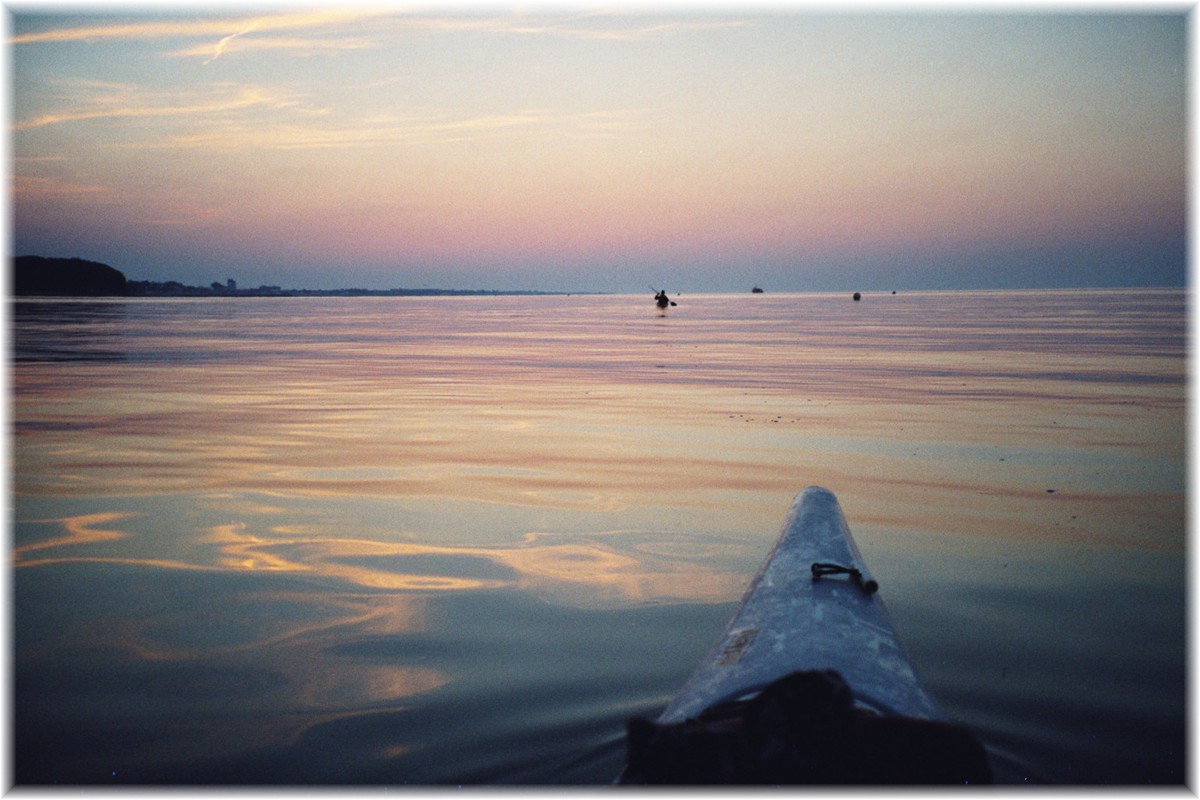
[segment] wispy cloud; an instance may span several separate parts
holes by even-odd
[[[236,38],[251,32],[259,26],[259,22],[255,21],[243,30],[237,32],[229,35],[219,40],[208,59],[203,62],[206,65],[215,60],[223,54],[228,47],[230,42]]]
[[[413,117],[381,116],[324,125],[285,123],[233,126],[226,124],[207,131],[187,133],[164,141],[165,146],[237,150],[258,148],[284,150],[348,149],[407,143],[452,143],[518,135],[525,141],[541,136],[564,138],[600,138],[621,134],[640,127],[633,113],[628,111],[563,114],[537,109],[501,114],[457,117],[441,114]]]
[[[105,41],[196,39],[218,37],[215,42],[208,42],[176,50],[172,55],[204,58],[206,65],[227,53],[267,49],[314,52],[366,46],[363,39],[342,40],[335,35],[341,27],[395,13],[385,8],[337,8],[321,10],[307,10],[252,16],[162,20],[59,28],[22,34],[9,38],[12,46],[59,43],[91,43]],[[308,30],[333,31],[335,36],[327,40],[281,39],[271,36],[257,36],[252,42],[245,39],[251,34],[267,35]]]
[[[82,80],[60,81],[55,90],[57,108],[15,121],[10,128],[16,134],[59,125],[106,121],[177,120],[173,126],[148,136],[145,128],[129,129],[123,138],[139,147],[211,148],[216,150],[257,149],[286,150],[346,149],[405,143],[444,143],[518,136],[526,140],[542,137],[561,139],[602,139],[645,128],[645,113],[630,109],[566,112],[550,108],[518,108],[505,112],[474,114],[435,108],[410,109],[402,113],[348,115],[309,102],[304,93],[290,92],[285,87],[241,86],[230,83],[214,83],[164,91],[128,84]]]
[[[391,12],[385,9],[346,9],[296,11],[278,14],[235,18],[225,17],[185,20],[162,20],[62,28],[27,33],[11,37],[10,44],[19,45],[39,43],[92,42],[104,40],[127,40],[219,36],[225,39],[253,30],[267,32],[322,27],[380,16]]]
[[[149,95],[132,87],[124,87],[124,91],[109,92],[69,103],[67,108],[42,114],[13,123],[12,130],[17,132],[66,123],[103,119],[204,116],[259,107],[276,109],[288,107],[292,102],[278,97],[267,91],[256,87],[220,87],[217,96],[200,100],[182,101],[177,98]]]
[[[216,46],[206,43],[173,51],[169,55],[182,58],[204,57],[207,64],[226,54],[242,54],[268,51],[285,52],[301,56],[307,56],[335,52],[370,49],[380,46],[378,40],[364,37],[321,38],[268,36],[250,37],[248,31],[224,37]]]
[[[489,16],[476,14],[434,15],[406,12],[394,8],[378,7],[298,11],[247,17],[225,17],[185,20],[162,20],[62,28],[21,34],[10,38],[12,46],[28,44],[219,37],[217,41],[176,50],[172,55],[205,58],[206,65],[227,53],[274,50],[308,53],[382,46],[388,34],[423,33],[489,32],[501,35],[538,36],[618,41],[640,41],[684,32],[744,27],[752,23],[742,19],[697,19],[661,18],[634,14],[620,17],[593,14],[532,16],[522,13]],[[309,30],[322,32],[323,38],[278,38],[274,34]],[[371,32],[379,35],[368,39],[351,29],[363,22],[379,23]]]
[[[80,198],[85,197],[94,198],[111,193],[110,187],[93,183],[83,183],[66,179],[51,177],[15,174],[13,178],[13,191],[18,199],[49,198]]]

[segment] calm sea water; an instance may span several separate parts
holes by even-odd
[[[835,491],[913,661],[949,714],[982,737],[1004,784],[1182,784],[1185,780],[1185,535],[1186,299],[1184,290],[886,294],[687,296],[661,316],[648,296],[16,302],[12,304],[13,776],[18,783],[525,784],[608,783],[622,767],[625,720],[658,713],[716,639],[773,541],[794,494],[814,483]]]

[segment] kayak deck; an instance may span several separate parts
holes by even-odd
[[[718,643],[657,720],[661,725],[697,718],[707,707],[751,693],[792,672],[810,670],[837,670],[860,702],[881,714],[942,721],[946,717],[920,681],[897,638],[848,527],[835,494],[815,485],[799,493],[784,523],[778,541],[746,593],[742,603]]]

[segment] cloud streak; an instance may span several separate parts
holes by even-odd
[[[370,21],[383,22],[380,32],[405,33],[437,33],[488,32],[500,35],[538,36],[613,41],[642,41],[679,33],[745,27],[753,23],[737,19],[667,19],[646,23],[647,17],[633,16],[631,25],[591,25],[592,20],[607,19],[602,15],[529,17],[523,14],[487,17],[474,15],[450,16],[406,13],[386,8],[305,11],[250,17],[198,20],[165,20],[63,28],[26,33],[10,37],[10,45],[190,38],[219,36],[218,42],[175,51],[174,56],[205,57],[205,65],[230,52],[273,49],[312,52],[382,46],[379,38],[308,40],[300,38],[273,39],[272,33],[317,30],[336,36],[339,27]],[[244,40],[250,33],[260,34],[252,44]]]
[[[205,65],[227,54],[244,54],[256,52],[288,52],[294,55],[309,56],[317,54],[369,49],[381,46],[376,39],[362,37],[326,38],[270,36],[248,37],[254,28],[225,37],[217,45],[203,44],[177,50],[168,54],[175,57],[184,58],[206,57]]]
[[[631,112],[564,114],[543,110],[523,110],[511,113],[461,117],[434,115],[426,117],[375,117],[327,127],[282,122],[268,125],[222,126],[211,131],[191,132],[172,138],[165,143],[169,146],[190,148],[305,150],[346,149],[404,143],[429,142],[458,142],[518,134],[525,141],[540,135],[569,138],[600,138],[624,133],[642,127]]]
[[[245,86],[229,96],[206,101],[175,103],[151,100],[146,102],[140,97],[112,98],[83,103],[81,107],[47,113],[16,122],[10,127],[14,132],[18,132],[67,123],[105,119],[204,116],[259,107],[278,109],[292,105],[291,101],[282,100],[259,88]]]
[[[225,37],[221,39],[213,49],[212,55],[202,63],[206,65],[220,57],[225,51],[232,40],[238,37],[249,33],[253,31],[258,27],[260,23],[256,21],[243,30]]]
[[[12,176],[14,195],[20,198],[41,198],[62,199],[86,197],[90,198],[111,193],[111,189],[103,185],[92,183],[84,183],[51,177],[22,175]]]
[[[388,12],[382,9],[339,9],[335,10],[309,11],[250,17],[195,20],[162,20],[54,29],[27,33],[10,37],[9,43],[14,46],[42,43],[90,42],[120,40],[139,40],[169,38],[187,38],[207,36],[223,36],[223,41],[252,30],[266,32],[314,28],[378,17]]]

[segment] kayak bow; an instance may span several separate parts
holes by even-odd
[[[899,642],[834,495],[821,487],[809,487],[797,496],[776,543],[718,643],[655,722],[634,717],[627,727],[627,764],[619,782],[649,784],[940,784],[991,783],[991,772],[985,750],[969,730],[950,724],[915,672]]]
[[[658,723],[673,723],[698,716],[705,708],[752,692],[794,671],[832,669],[840,673],[860,703],[886,714],[942,721],[946,717],[915,672],[892,627],[885,608],[849,530],[836,496],[827,489],[811,486],[798,495],[784,523],[778,541],[748,589],[739,608],[716,647],[707,656],[659,718]]]

